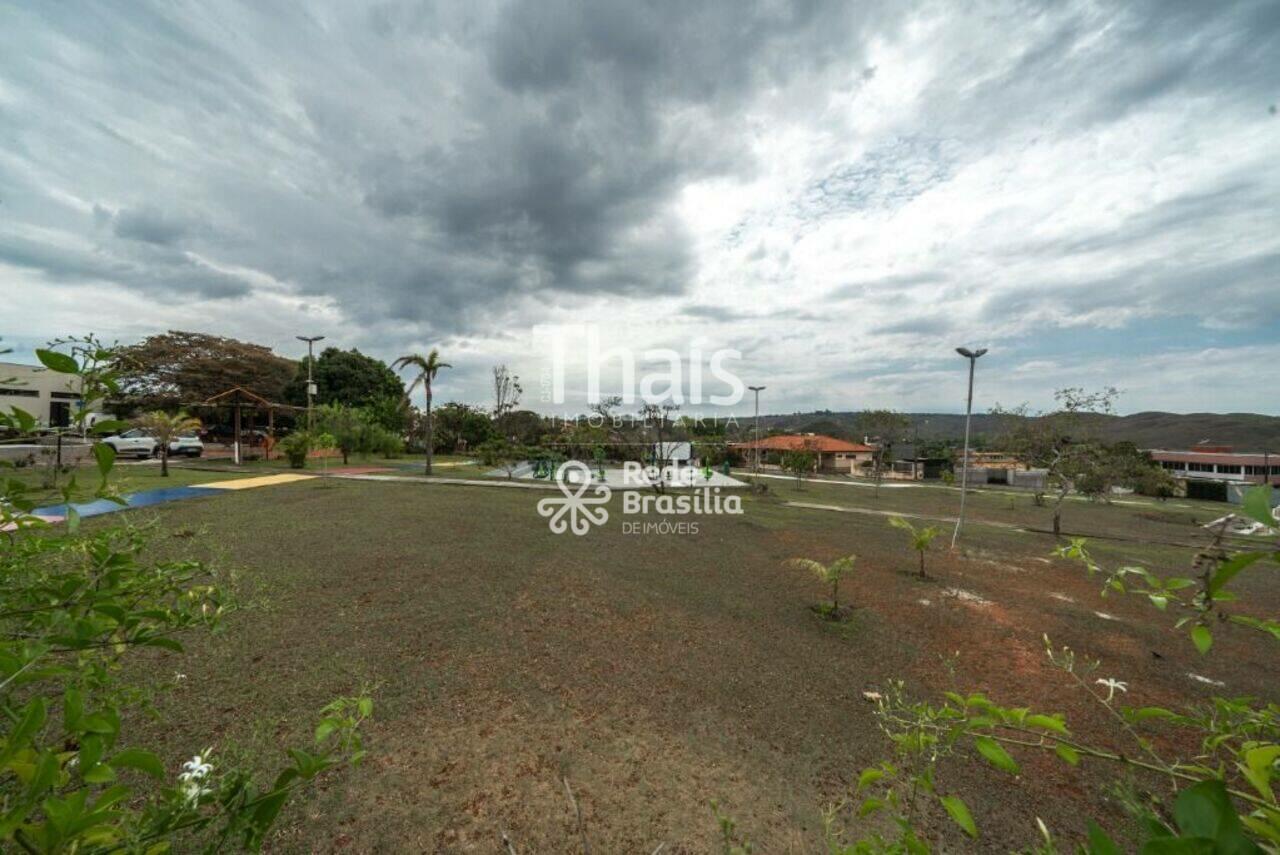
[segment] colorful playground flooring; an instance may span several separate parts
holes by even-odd
[[[82,503],[74,503],[70,506],[82,519],[134,508],[145,507],[186,499],[218,495],[224,491],[256,488],[312,479],[317,476],[303,474],[284,473],[275,475],[218,481],[198,485],[163,488],[141,491],[123,496],[124,504],[103,499]],[[68,514],[68,507],[65,503],[35,509],[32,514],[50,523],[63,522]]]

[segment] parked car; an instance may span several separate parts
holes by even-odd
[[[232,445],[234,441],[234,432],[225,425],[217,425],[201,431],[200,437],[204,442],[221,445]],[[241,437],[242,445],[254,447],[264,445],[269,437],[268,431],[259,429],[251,430],[243,429]]]
[[[101,442],[113,448],[118,456],[136,456],[142,458],[154,456],[158,446],[158,441],[143,430],[136,428],[104,438]]]
[[[200,438],[194,434],[177,437],[169,443],[169,453],[170,457],[177,456],[199,457],[203,454],[204,446]]]

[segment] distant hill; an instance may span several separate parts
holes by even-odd
[[[1181,414],[1161,412],[1142,412],[1124,416],[1091,416],[1092,426],[1107,441],[1129,441],[1141,448],[1187,448],[1203,440],[1234,446],[1239,451],[1280,451],[1280,417],[1243,413],[1220,414],[1208,413]],[[776,429],[822,433],[848,439],[861,439],[857,425],[858,412],[819,412],[761,416],[761,430]],[[912,431],[921,441],[958,440],[963,438],[964,414],[919,413],[906,415],[912,420]],[[978,441],[996,442],[998,426],[992,416],[974,413],[971,429]],[[750,418],[739,422],[748,430]]]

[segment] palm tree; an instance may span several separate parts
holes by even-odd
[[[911,540],[911,546],[918,552],[919,562],[919,578],[927,578],[925,567],[925,554],[928,550],[932,541],[940,534],[940,529],[935,526],[917,528],[904,518],[900,517],[891,517],[889,521],[890,525],[908,532]]]
[[[806,570],[814,574],[820,581],[832,584],[832,605],[827,614],[831,620],[839,620],[838,586],[841,579],[852,573],[856,559],[856,555],[849,555],[838,559],[830,564],[823,564],[819,561],[803,558],[794,558],[787,561],[787,566],[798,569]]]
[[[148,432],[156,438],[162,466],[161,475],[166,478],[169,474],[168,467],[169,447],[171,442],[179,436],[196,431],[202,426],[200,420],[181,412],[172,415],[156,409],[133,420],[136,426]]]
[[[393,370],[409,367],[414,368],[418,373],[406,390],[406,399],[420,386],[424,389],[426,403],[425,422],[426,459],[425,470],[426,475],[432,475],[433,444],[432,403],[432,383],[440,369],[453,367],[449,364],[440,361],[438,350],[434,348],[425,357],[419,354],[411,354],[400,357],[391,364]]]

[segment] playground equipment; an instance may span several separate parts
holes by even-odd
[[[555,454],[549,454],[544,456],[533,458],[530,461],[533,467],[533,477],[537,479],[548,480],[553,480],[557,469],[565,460],[563,456]]]

